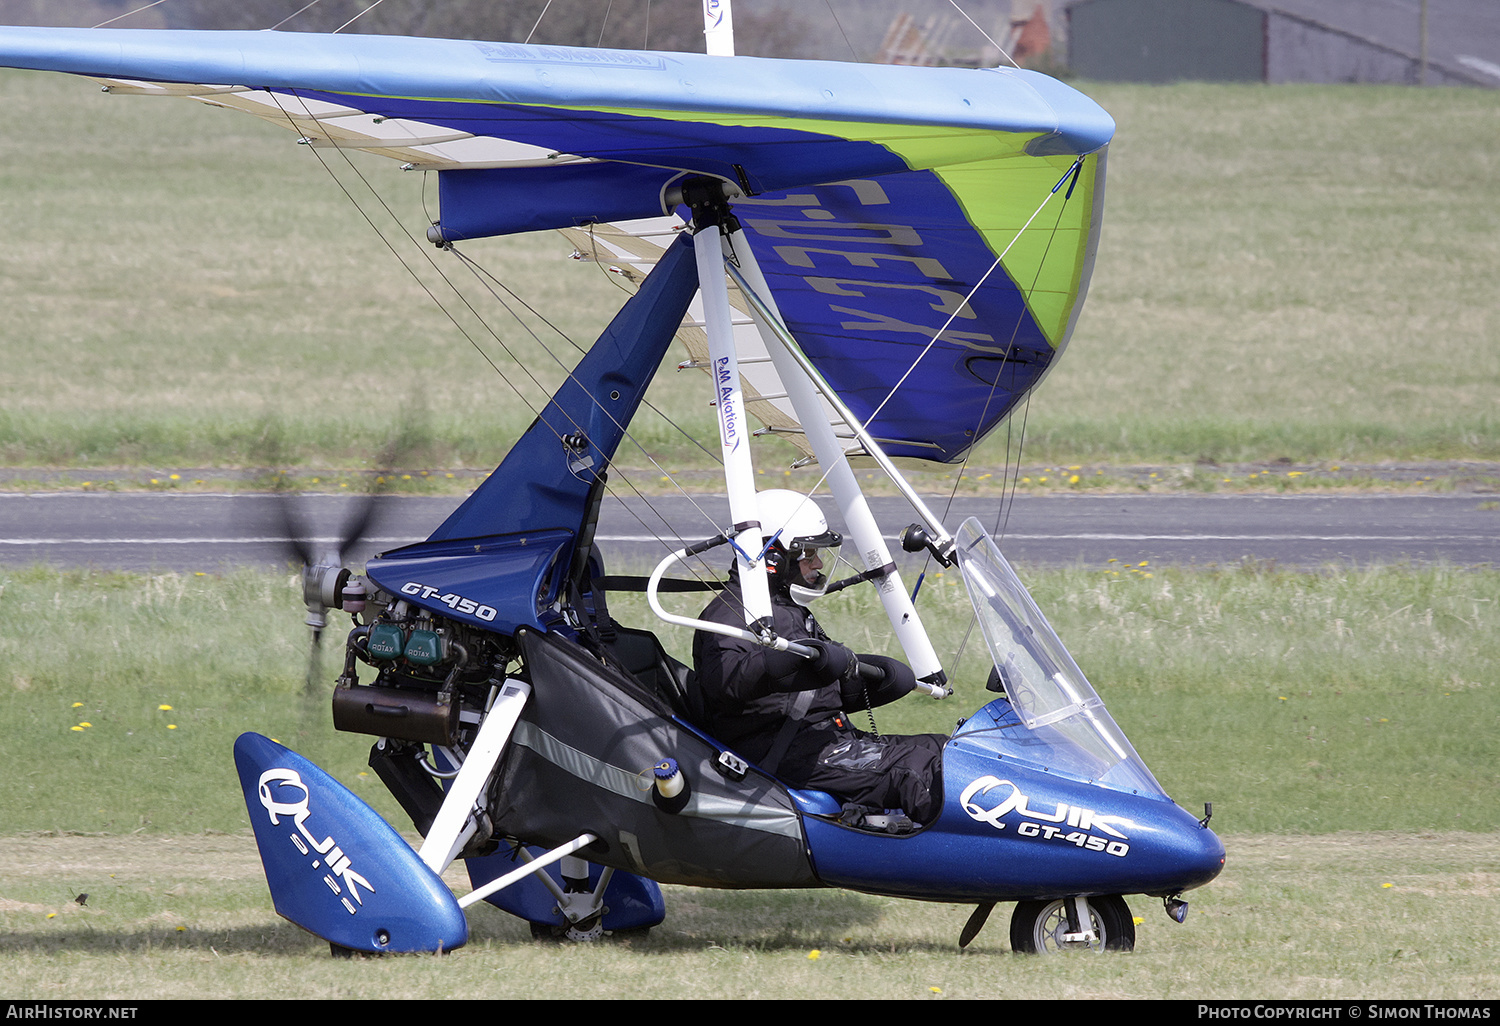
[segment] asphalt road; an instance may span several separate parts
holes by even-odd
[[[1240,495],[1105,495],[1017,496],[1006,511],[994,498],[956,500],[943,519],[951,528],[972,515],[994,531],[1008,557],[1017,563],[1099,565],[1110,561],[1205,565],[1264,559],[1288,566],[1445,561],[1461,565],[1500,564],[1500,505],[1492,496],[1467,494]],[[0,493],[0,564],[22,565],[36,562],[139,571],[218,571],[235,565],[283,566],[292,558],[275,496],[251,494],[98,493]],[[611,569],[641,571],[678,544],[712,536],[728,516],[722,498],[678,495],[606,501],[597,535]],[[362,545],[351,553],[352,560],[424,538],[461,501],[461,497],[392,497]],[[348,496],[305,496],[298,499],[304,522],[323,548],[337,537],[350,506]],[[901,498],[871,499],[875,514],[892,536],[916,519]],[[942,514],[945,499],[929,501]]]

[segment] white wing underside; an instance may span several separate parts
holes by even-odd
[[[97,79],[111,93],[189,98],[214,106],[246,112],[298,134],[298,142],[318,148],[353,149],[396,160],[409,170],[442,170],[555,166],[592,160],[490,136],[478,136],[409,119],[381,118],[353,107],[240,86]],[[798,467],[817,462],[743,297],[731,279],[729,286],[731,303],[735,310],[734,333],[747,412],[763,425],[758,433],[781,435],[803,454]],[[668,217],[559,230],[574,246],[576,258],[596,261],[610,268],[633,288],[637,287],[684,225],[678,217]],[[709,370],[707,337],[703,325],[701,299],[695,299],[677,335],[689,355],[679,368]],[[864,453],[850,429],[824,400],[825,414],[853,458]]]
[[[174,83],[154,83],[115,79],[96,79],[111,93],[192,98],[211,105],[249,113],[298,134],[301,143],[318,148],[354,149],[394,159],[412,170],[439,170],[545,166],[586,162],[590,159],[488,136],[479,136],[409,119],[377,117],[357,108],[314,99],[239,86]]]

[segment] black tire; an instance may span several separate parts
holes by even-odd
[[[1058,899],[1050,901],[1027,901],[1018,903],[1012,918],[1010,932],[1012,950],[1018,953],[1035,954],[1054,954],[1083,949],[1062,945],[1058,939],[1067,928],[1067,914],[1064,900]],[[1135,940],[1134,921],[1124,898],[1115,894],[1087,899],[1097,940],[1092,951],[1133,951]]]

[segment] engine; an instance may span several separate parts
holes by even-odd
[[[400,598],[377,591],[366,599],[362,592],[365,581],[354,577],[342,590],[339,603],[356,621],[347,638],[344,667],[333,696],[333,716],[336,729],[464,751],[518,651],[509,639],[430,612]],[[360,682],[360,664],[375,670],[373,679]]]

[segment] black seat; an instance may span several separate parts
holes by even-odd
[[[624,627],[612,621],[609,630],[601,631],[601,639],[621,666],[635,679],[667,703],[678,715],[691,722],[700,722],[702,711],[698,698],[693,670],[666,652],[656,635],[648,630]]]

